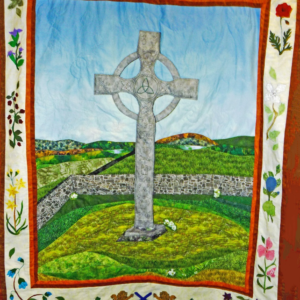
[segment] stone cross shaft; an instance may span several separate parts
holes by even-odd
[[[197,100],[198,94],[198,80],[194,79],[184,79],[180,78],[178,71],[171,61],[160,53],[160,33],[154,32],[140,31],[137,52],[126,57],[117,67],[113,75],[95,75],[94,90],[95,95],[112,95],[114,101],[119,110],[124,114],[131,118],[137,120],[136,144],[135,149],[135,190],[134,194],[135,204],[135,217],[134,230],[155,230],[155,226],[153,218],[153,196],[154,174],[155,142],[155,123],[165,118],[175,109],[181,98],[193,100]],[[121,101],[118,93],[125,92],[132,94],[137,99],[139,106],[139,113],[136,114],[128,109]],[[139,74],[135,77],[131,79],[124,79],[119,76],[128,65],[137,59],[141,60],[141,66]],[[170,95],[175,96],[169,106],[160,113],[155,116],[153,112],[153,107],[155,100],[164,95]],[[157,60],[164,64],[169,70],[172,75],[173,80],[169,82],[160,80],[155,74],[154,69]]]

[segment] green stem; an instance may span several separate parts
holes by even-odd
[[[281,39],[283,43],[282,29],[282,17],[280,17],[280,21],[281,33]],[[283,53],[284,49],[284,45],[282,42],[282,49],[280,55]]]
[[[17,70],[19,70],[18,65],[18,50],[20,43],[17,43],[17,46],[15,56]]]
[[[267,273],[266,258],[264,259],[265,269],[264,280],[264,284],[263,289],[265,294],[266,288],[266,283]]]

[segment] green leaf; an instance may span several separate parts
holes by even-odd
[[[266,113],[270,114],[271,112],[272,114],[272,111],[269,107],[265,105],[265,109]]]
[[[11,95],[13,97],[15,95],[15,91],[13,91]]]
[[[274,131],[276,130],[272,131],[269,133],[269,137],[272,141],[276,142],[276,139],[280,133],[280,131]]]
[[[272,78],[276,80],[277,78],[276,79],[276,74],[275,70],[271,67],[270,66],[269,74]]]
[[[259,279],[257,279],[257,283],[262,289],[263,287],[259,281]]]
[[[43,300],[47,300],[47,297],[45,296],[42,297]]]
[[[14,42],[15,41],[17,44],[19,37],[19,33],[17,33],[16,36],[11,35],[11,36]]]
[[[264,277],[264,275],[262,274],[258,274],[255,276],[260,277]]]
[[[24,59],[21,59],[19,60],[17,66],[18,64],[18,67],[22,66],[24,62]]]
[[[259,264],[258,266],[259,268],[264,275],[265,273],[265,272],[261,266]]]
[[[18,3],[17,2],[18,6],[23,6],[24,2],[23,4],[23,0],[19,0],[17,1]]]
[[[9,112],[12,113],[15,111],[12,109],[10,109]]]
[[[14,41],[10,41],[8,44],[12,47],[16,47],[16,43]]]
[[[9,252],[9,258],[11,258],[15,252],[15,248],[12,248]]]
[[[19,87],[19,82],[18,80],[16,87],[17,90]]]
[[[262,241],[265,245],[265,238],[262,236],[261,237]]]
[[[101,298],[100,297],[96,297],[95,300],[101,300]]]
[[[270,177],[274,177],[274,173],[270,171],[268,172],[269,176]]]
[[[16,64],[16,61],[14,55],[10,55],[9,58],[14,62],[12,63]]]
[[[276,198],[279,194],[276,192],[272,192],[271,195],[271,197]]]
[[[274,151],[278,149],[278,144],[275,144],[272,148]]]
[[[266,188],[263,188],[263,193],[266,195],[268,195],[268,192]]]
[[[17,5],[17,1],[11,1],[13,2],[9,4],[8,9],[12,9],[16,7]]]
[[[8,140],[10,141],[10,146],[13,148],[15,148],[15,144],[12,140]]]
[[[281,179],[277,179],[276,181],[277,183],[276,187],[280,186],[281,182]]]
[[[274,48],[279,52],[279,56],[281,54],[281,50],[280,50],[281,48],[280,37],[276,36],[275,35],[271,30],[270,32],[269,41]]]
[[[32,298],[28,299],[31,300],[36,300],[38,299]]]
[[[18,131],[15,131],[15,135],[20,135],[22,132],[20,130],[16,130]]]
[[[278,114],[281,115],[285,110],[285,104],[283,103],[282,102],[279,106],[278,110]]]
[[[268,176],[267,173],[264,173],[263,175],[263,179],[266,180],[267,180]]]
[[[267,277],[269,281],[270,283],[271,281],[271,280],[270,276],[267,276]]]
[[[270,287],[266,287],[266,289],[272,289],[274,287],[272,286],[268,286]]]
[[[270,123],[272,121],[273,117],[273,113],[271,113],[268,117],[268,122]]]
[[[23,13],[20,11],[22,10],[17,7],[16,10],[16,14],[20,17],[21,17],[21,13]]]
[[[9,96],[6,96],[6,99],[11,99],[11,96],[7,95]]]
[[[64,297],[60,296],[59,296],[57,297],[56,298],[56,299],[61,300],[65,300]]]
[[[266,201],[263,205],[262,207],[265,212],[270,216],[272,217],[275,216],[275,207],[272,201]]]
[[[23,141],[21,136],[15,136],[15,139],[20,142],[22,142]]]
[[[280,173],[281,171],[280,165],[277,165],[276,168],[276,175]]]

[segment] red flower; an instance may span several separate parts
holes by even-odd
[[[18,97],[18,93],[16,93],[16,97]]]
[[[12,119],[10,119],[9,122],[9,124],[12,124]]]
[[[20,119],[18,123],[21,124],[23,123],[23,120]]]
[[[16,144],[19,146],[21,146],[21,143],[19,142]]]
[[[25,113],[25,111],[26,110],[22,109],[21,108],[20,113],[24,114],[22,113]]]
[[[12,134],[12,130],[10,128],[9,133],[10,136]]]
[[[8,101],[8,105],[11,106],[12,102],[13,101]]]
[[[278,5],[276,8],[276,16],[280,17],[281,18],[289,18],[290,16],[291,10],[292,12],[292,7],[286,3],[285,3]]]
[[[16,97],[14,97],[13,100],[16,101]]]
[[[11,115],[10,114],[7,118],[8,120],[11,119]]]
[[[15,104],[15,108],[18,109],[19,108],[18,104]]]

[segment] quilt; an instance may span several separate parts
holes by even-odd
[[[109,1],[57,0],[4,0],[1,21],[3,76],[1,92],[1,172],[3,187],[1,191],[2,245],[3,262],[0,275],[1,299],[18,300],[139,300],[256,300],[279,299],[279,259],[284,177],[284,151],[290,96],[291,77],[296,38],[297,0],[228,0],[220,1],[182,0]]]

